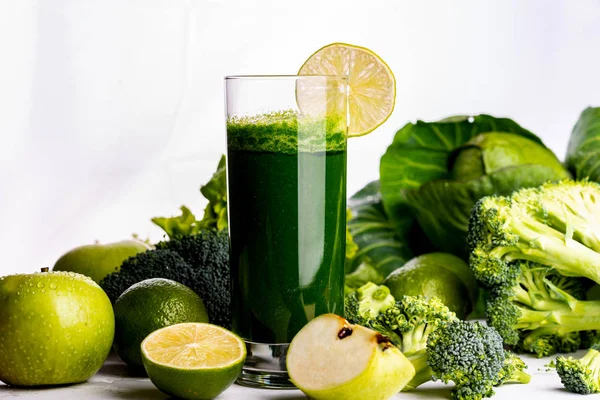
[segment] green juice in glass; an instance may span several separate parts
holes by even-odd
[[[297,332],[314,317],[328,312],[343,315],[346,208],[346,134],[333,119],[317,119],[305,120],[290,111],[253,117],[230,119],[227,124],[228,144],[228,194],[234,331],[248,341],[262,343],[289,343]]]

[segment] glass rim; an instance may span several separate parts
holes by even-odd
[[[334,80],[347,81],[348,77],[345,75],[337,75],[315,74],[304,75],[284,74],[271,75],[265,74],[258,74],[256,75],[228,75],[224,77],[224,81],[233,80],[274,80],[297,79],[295,80],[304,79],[320,79],[324,78]]]

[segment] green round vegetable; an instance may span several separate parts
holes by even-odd
[[[437,297],[452,311],[456,313],[457,317],[463,319],[472,312],[477,298],[478,288],[476,281],[466,263],[458,257],[447,253],[430,253],[413,258],[402,267],[392,272],[382,283],[389,288],[391,293],[396,299],[401,299],[404,295],[415,296],[422,295],[428,297]]]
[[[203,301],[197,294],[185,285],[168,279],[156,278],[144,280],[132,286],[121,295],[114,305],[115,321],[115,347],[122,360],[131,367],[141,369],[143,368],[140,346],[143,340],[151,333],[158,329],[175,324],[189,322],[205,322],[209,321]]]
[[[571,176],[550,149],[546,148],[540,139],[511,120],[484,115],[470,117],[455,117],[436,122],[420,122],[408,124],[397,132],[393,142],[381,159],[380,170],[381,192],[385,210],[393,224],[400,233],[408,232],[414,217],[436,250],[452,253],[467,258],[466,237],[471,209],[480,198],[490,195],[510,195],[513,191],[526,187],[535,187],[547,182],[566,179]]]

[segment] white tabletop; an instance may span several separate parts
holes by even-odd
[[[10,388],[0,383],[0,399],[31,399],[58,400],[75,399],[88,400],[105,399],[142,400],[166,400],[170,397],[158,391],[147,378],[137,378],[128,376],[126,366],[115,356],[111,356],[99,373],[92,378],[87,383],[65,387],[46,389],[36,389],[30,390]],[[572,394],[564,390],[555,371],[547,371],[544,365],[549,363],[551,359],[540,359],[524,356],[524,360],[529,364],[528,372],[533,376],[530,384],[526,385],[515,384],[502,386],[496,389],[495,400],[512,399],[543,399],[547,400],[560,399],[580,399],[579,395]],[[289,399],[300,400],[306,398],[299,390],[268,390],[254,389],[233,385],[220,396],[217,400],[236,400]],[[450,385],[446,386],[440,383],[430,382],[409,393],[403,393],[396,395],[394,399],[412,400],[421,399],[449,399]],[[581,356],[585,352],[580,352],[574,356]]]

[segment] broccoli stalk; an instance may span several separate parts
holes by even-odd
[[[569,357],[568,358],[560,356],[556,359],[556,370],[560,378],[562,383],[567,390],[574,393],[585,394],[600,393],[600,347],[594,346],[580,359]]]
[[[415,374],[411,381],[401,390],[405,392],[413,390],[432,379],[433,373],[431,369],[428,364],[428,358],[426,350],[407,357],[412,364],[415,369]]]
[[[523,370],[527,369],[527,365],[517,356],[507,351],[505,353],[505,358],[503,366],[499,374],[499,378],[495,385],[498,386],[507,383],[515,383],[526,384],[530,382],[531,376]]]
[[[580,332],[599,329],[600,325],[600,301],[588,301],[580,300],[584,295],[583,283],[578,279],[559,276],[553,269],[532,263],[522,262],[517,266],[519,274],[511,288],[495,288],[488,299],[486,314],[489,323],[498,330],[505,343],[526,351],[535,353],[540,357],[554,354],[558,352],[571,352],[577,350],[581,344]]]
[[[600,240],[595,232],[600,232],[600,224],[597,216],[600,209],[600,204],[594,200],[600,196],[600,184],[589,182],[564,181],[559,183],[549,183],[534,189],[523,189],[508,197],[491,196],[480,199],[473,209],[470,218],[468,240],[471,267],[477,279],[485,286],[492,287],[509,283],[519,273],[513,269],[515,260],[528,260],[554,268],[560,274],[567,277],[586,277],[600,284]]]

